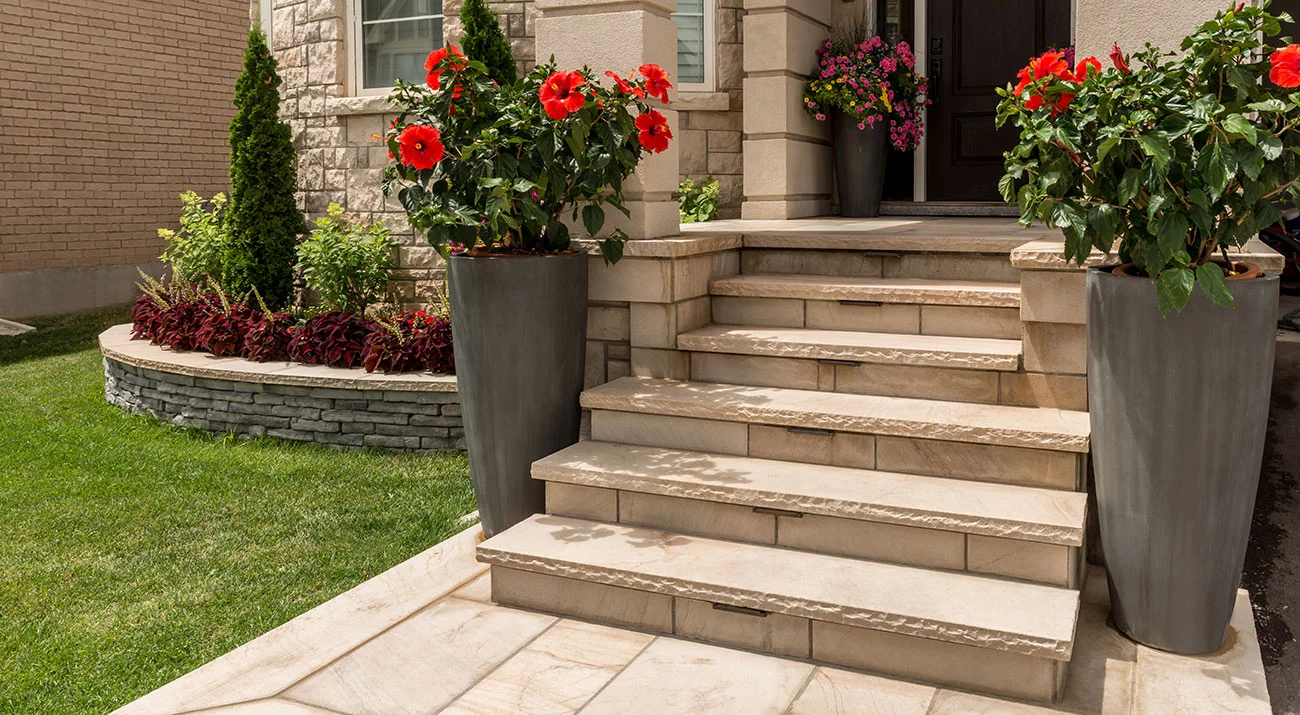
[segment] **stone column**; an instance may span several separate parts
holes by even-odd
[[[1118,43],[1127,55],[1142,50],[1147,39],[1164,50],[1177,51],[1183,38],[1214,17],[1218,11],[1227,9],[1228,3],[1221,0],[1190,0],[1154,3],[1147,0],[1077,0],[1074,15],[1076,56],[1081,58],[1093,55],[1103,59],[1105,65],[1110,66],[1105,59],[1113,43]]]
[[[655,63],[667,70],[673,79],[676,74],[676,25],[670,16],[676,9],[676,0],[537,0],[535,28],[536,56],[539,65],[553,56],[561,69],[578,69],[587,65],[600,76],[608,69],[625,75],[645,63]],[[677,206],[671,195],[678,185],[678,146],[673,141],[664,153],[647,156],[625,185],[626,204],[632,214],[629,220],[616,211],[607,211],[607,228],[622,228],[633,240],[677,235],[679,224]],[[677,113],[664,107],[655,107],[666,116],[672,131],[677,132]]]
[[[828,123],[815,121],[802,109],[803,82],[816,63],[816,49],[828,35],[833,10],[831,0],[745,0],[744,37],[744,202],[742,206],[742,219],[785,219],[829,214],[833,172]]]

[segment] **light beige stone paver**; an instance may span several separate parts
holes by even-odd
[[[960,253],[1007,253],[1029,241],[1059,239],[1060,231],[1043,227],[1021,228],[1014,218],[912,217],[882,217],[866,219],[820,217],[816,218],[785,220],[729,220],[681,225],[681,233],[689,236],[743,234],[745,247],[892,251],[917,249],[932,242],[934,251]]]
[[[1064,701],[1058,705],[1037,705],[958,692],[910,682],[754,654],[658,638],[672,649],[697,655],[686,660],[657,655],[655,661],[637,672],[661,672],[663,679],[639,677],[623,682],[617,695],[624,702],[642,700],[659,708],[678,682],[705,698],[692,703],[688,694],[684,713],[708,713],[714,692],[724,698],[720,713],[752,712],[725,706],[750,700],[725,700],[727,693],[758,689],[775,694],[777,713],[789,705],[791,715],[921,715],[934,699],[932,715],[1044,715],[1049,712],[1082,715],[1135,715],[1139,713],[1176,713],[1180,715],[1217,715],[1221,713],[1269,713],[1269,703],[1248,598],[1241,590],[1233,622],[1235,640],[1224,652],[1199,659],[1160,653],[1142,659],[1146,678],[1136,687],[1134,674],[1140,648],[1107,625],[1106,577],[1096,566],[1089,571]],[[489,584],[486,576],[473,577],[468,586],[447,575],[480,572],[471,549],[460,548],[454,538],[252,642],[260,648],[255,659],[245,645],[117,711],[174,715],[203,708],[215,715],[316,715],[348,711],[342,701],[325,704],[328,710],[287,699],[277,691],[258,696],[249,695],[285,678],[300,680],[329,665],[334,658],[319,659],[319,653],[345,653],[393,628],[387,618],[357,618],[357,591],[375,597],[382,591],[401,599],[394,583],[406,583],[419,589],[421,599],[437,600],[456,590],[455,599],[479,598]],[[532,657],[525,648],[503,662],[497,670],[520,682],[555,684],[558,676],[550,659]],[[593,626],[591,631],[575,629],[572,645],[589,658],[610,631],[632,639],[648,640],[647,634]],[[790,669],[811,675],[796,683],[794,692],[762,682],[787,682]],[[369,603],[370,610],[383,612],[394,607],[380,599]],[[288,632],[310,639],[310,648],[283,636]],[[421,711],[435,712],[437,705],[411,699]],[[456,537],[472,544],[477,528]],[[393,690],[425,686],[421,683],[398,683]],[[908,655],[895,650],[885,654],[896,659]],[[483,605],[487,609],[515,612],[505,607]],[[506,692],[496,681],[488,691]],[[659,669],[666,659],[673,669]],[[1146,708],[1133,710],[1136,699]],[[185,700],[184,692],[201,696]],[[656,715],[672,710],[648,710]]]
[[[660,637],[583,709],[584,715],[756,715],[781,715],[813,672],[813,665],[713,646]]]
[[[749,438],[746,426],[740,423],[608,410],[592,410],[592,439],[610,442],[663,445],[683,449],[741,455],[747,454]]]
[[[477,558],[491,564],[587,582],[680,596],[802,617],[1047,658],[1069,659],[1079,598],[1077,591],[965,574],[850,559],[765,546],[687,536],[654,530],[549,516],[535,516],[481,544]]]
[[[395,626],[286,691],[285,695],[297,701],[346,712],[402,715],[437,712],[554,624],[555,617],[519,610],[497,608],[493,605],[451,598],[441,602]]]
[[[443,710],[441,715],[565,715],[576,712],[654,640],[652,635],[572,620],[561,620]]]
[[[581,402],[585,408],[777,425],[974,443],[1036,448],[1060,451],[1088,452],[1090,425],[1087,413],[1045,408],[1031,408],[904,398],[638,378],[623,378],[583,392]]]
[[[800,512],[1074,546],[1082,545],[1087,498],[1083,493],[877,471],[591,441],[576,444],[533,464],[533,477],[550,481],[549,487],[573,484],[749,506],[785,509]]]
[[[883,303],[878,305],[859,303],[844,304],[830,300],[809,300],[804,302],[805,326],[812,329],[855,331],[875,331],[891,333],[920,333],[921,306],[914,305]],[[767,325],[746,320],[738,321],[726,320],[715,313],[715,321],[721,323],[756,325]],[[731,301],[746,300],[775,302],[782,299],[740,298],[719,298],[714,299],[716,303],[725,300]]]
[[[30,326],[16,322],[7,320],[0,318],[0,336],[13,336],[23,334],[35,330]]]
[[[678,335],[678,348],[685,350],[823,360],[837,360],[983,370],[1017,370],[1022,346],[1019,341],[976,338],[802,329],[758,328],[743,326],[714,325]]]
[[[474,548],[483,531],[476,525],[445,541],[178,679],[119,709],[120,715],[162,715],[271,697],[318,670],[484,572],[486,567],[474,561]]]
[[[788,715],[925,715],[937,691],[934,687],[850,671],[820,667],[792,706]]]
[[[1029,240],[1011,251],[1011,262],[1014,267],[1024,270],[1082,270],[1075,262],[1066,260],[1064,253],[1064,239],[1058,236],[1049,238],[1045,237]],[[1281,254],[1266,245],[1257,238],[1252,238],[1241,250],[1229,252],[1231,256],[1255,263],[1268,272],[1279,273],[1283,270],[1285,261]],[[1094,249],[1085,262],[1085,267],[1119,263],[1118,255],[1114,254],[1108,256]]]
[[[1020,303],[1020,284],[951,280],[935,280],[904,278],[863,278],[784,274],[753,274],[716,278],[709,283],[712,295],[815,300],[853,300],[898,303],[1019,308]]]

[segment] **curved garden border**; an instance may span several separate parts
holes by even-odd
[[[399,451],[422,452],[465,447],[456,377],[421,373],[392,375],[288,362],[255,363],[241,358],[221,358],[205,353],[174,352],[142,340],[131,340],[131,325],[118,325],[98,336],[104,360],[107,401],[129,411],[146,414],[174,425],[251,436],[264,435],[343,448],[375,447]]]

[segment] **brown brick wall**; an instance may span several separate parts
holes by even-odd
[[[233,84],[239,72],[249,19],[249,0],[0,0],[0,271],[99,266],[153,262],[162,249],[155,229],[176,223],[180,192],[189,188],[206,195],[228,189],[227,125],[233,113]]]

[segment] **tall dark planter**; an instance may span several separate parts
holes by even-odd
[[[1243,566],[1264,445],[1272,375],[1279,283],[1277,276],[1228,282],[1236,307],[1230,310],[1213,305],[1198,288],[1182,312],[1160,316],[1152,281],[1093,268],[1087,274],[1089,408],[1092,428],[1092,450],[1103,554],[1107,565],[1114,623],[1139,643],[1182,654],[1204,654],[1221,648],[1231,616]]]
[[[533,257],[480,257],[452,256],[449,263],[453,337],[460,397],[473,482],[484,533],[490,537],[545,509],[543,483],[530,478],[531,463],[578,441],[581,412],[579,402],[584,376],[588,283],[586,254]]]
[[[884,182],[888,139],[888,129],[881,122],[864,130],[858,128],[857,120],[835,109],[831,114],[835,171],[841,215],[845,217],[879,217]]]

